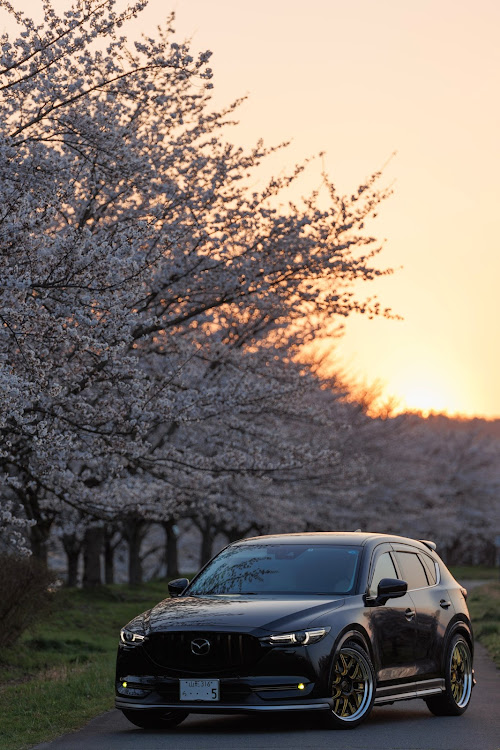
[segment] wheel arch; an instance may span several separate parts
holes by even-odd
[[[353,624],[344,629],[339,635],[336,641],[332,654],[332,668],[335,657],[338,652],[347,641],[352,641],[364,648],[373,664],[374,656],[371,642],[367,633],[360,625],[355,625]]]
[[[445,669],[446,656],[448,652],[450,642],[455,635],[463,635],[471,651],[472,658],[474,654],[474,640],[471,624],[464,619],[458,618],[451,623],[446,633],[444,641],[445,645],[441,661],[442,669]]]

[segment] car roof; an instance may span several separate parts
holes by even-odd
[[[423,550],[429,552],[429,548],[423,543],[417,540],[397,535],[368,532],[347,532],[334,531],[330,532],[307,532],[265,535],[243,539],[233,543],[239,545],[255,545],[264,542],[267,544],[309,544],[313,542],[316,544],[333,544],[359,546],[364,546],[371,542],[376,543],[404,543],[416,546]]]

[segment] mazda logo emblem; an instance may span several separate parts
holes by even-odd
[[[210,642],[208,640],[199,638],[191,641],[191,650],[194,655],[199,655],[199,656],[208,654],[210,650],[211,646]]]

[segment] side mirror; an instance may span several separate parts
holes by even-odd
[[[406,581],[397,579],[385,578],[379,582],[377,592],[377,597],[375,601],[375,605],[384,605],[390,598],[398,598],[404,596],[407,592],[408,585]]]
[[[189,579],[185,578],[180,578],[170,581],[168,584],[168,590],[170,597],[174,598],[179,597],[189,584]]]

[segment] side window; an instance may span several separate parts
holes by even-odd
[[[429,585],[435,585],[437,581],[436,572],[436,567],[433,559],[429,556],[423,553],[419,553],[419,557],[422,562],[424,566],[428,581]]]
[[[428,586],[428,582],[424,567],[419,557],[416,553],[408,552],[401,552],[396,552],[398,561],[400,563],[403,573],[404,578],[408,584],[408,590],[422,588]]]
[[[368,594],[370,597],[377,597],[377,590],[379,582],[384,578],[391,578],[396,579],[398,578],[393,561],[389,552],[382,553],[376,561]]]

